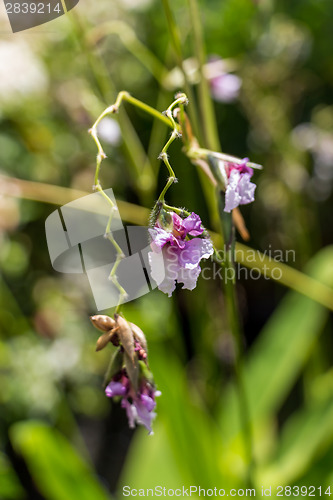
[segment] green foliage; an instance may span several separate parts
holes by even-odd
[[[253,485],[332,485],[333,435],[332,427],[333,347],[327,308],[297,292],[286,292],[278,282],[241,278],[237,282],[240,320],[247,340],[241,371],[250,412],[249,423],[241,408],[234,367],[235,344],[230,331],[220,274],[209,263],[195,291],[177,291],[171,300],[157,290],[123,307],[124,316],[141,327],[149,343],[149,363],[162,396],[158,398],[152,438],[142,428],[130,435],[124,409],[113,407],[103,393],[103,378],[114,349],[111,345],[95,354],[96,334],[87,317],[96,312],[88,281],[84,276],[59,274],[52,270],[44,235],[45,219],[56,207],[92,189],[96,150],[87,132],[104,108],[113,103],[119,91],[124,90],[162,112],[180,89],[187,92],[160,1],[100,1],[82,0],[72,13],[52,22],[52,31],[38,30],[1,38],[0,146],[1,177],[0,182],[0,266],[1,270],[0,345],[0,499],[25,500],[28,494],[19,473],[20,464],[8,451],[7,435],[38,491],[48,500],[100,500],[110,498],[107,488],[121,496],[122,485],[141,488],[189,486],[243,488],[248,478],[250,431],[244,436],[244,424],[251,428],[255,459],[251,469]],[[223,151],[264,165],[264,170],[255,173],[256,203],[241,209],[251,236],[250,246],[262,250],[295,250],[295,259],[285,263],[333,289],[331,233],[333,140],[332,77],[332,1],[211,0],[199,2],[207,58],[223,57],[224,71],[237,75],[242,81],[239,97],[231,103],[213,102]],[[117,199],[132,203],[126,210],[126,222],[148,224],[142,213],[143,206],[149,212],[164,186],[168,174],[157,158],[171,131],[141,110],[126,103],[115,117],[122,131],[117,140],[102,139],[106,156],[99,176],[103,187],[113,187]],[[169,146],[168,157],[179,181],[167,193],[167,203],[199,213],[207,230],[220,231],[214,189],[183,153],[180,139]],[[198,136],[204,137],[206,124],[199,110],[202,106],[198,74],[193,60],[193,34],[187,2],[171,2],[191,91],[190,114],[196,111]],[[80,431],[93,459],[87,460],[84,445],[78,446]],[[1,18],[2,34],[8,30]]]
[[[16,423],[10,429],[10,438],[15,451],[23,457],[36,484],[46,499],[55,500],[76,500],[87,499],[106,500],[111,498],[101,486],[87,462],[82,459],[67,440],[57,431],[38,421]]]
[[[5,454],[1,453],[0,456],[0,497],[4,500],[20,500],[25,498],[24,490],[23,490],[15,473],[11,466],[11,465]]]

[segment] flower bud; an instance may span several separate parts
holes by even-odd
[[[96,351],[99,351],[103,349],[110,341],[113,334],[113,332],[111,331],[109,331],[100,336],[97,341],[96,346]]]
[[[106,315],[94,315],[96,316],[91,316],[90,319],[92,323],[95,327],[101,331],[106,332],[110,331],[112,329],[116,326],[116,324],[115,320],[110,317]]]

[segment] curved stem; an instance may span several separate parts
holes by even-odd
[[[255,268],[263,275],[270,278],[284,286],[306,296],[333,311],[333,290],[325,284],[294,268],[244,244],[236,242],[235,249],[235,261],[249,268]],[[73,189],[50,184],[31,181],[0,175],[0,194],[6,196],[25,199],[48,204],[64,205],[80,197],[88,195],[88,192]],[[149,217],[150,209],[121,200],[117,201],[122,220],[133,224],[144,225]],[[216,247],[222,247],[221,237],[218,233],[210,231],[211,237]],[[172,210],[179,214],[190,215],[186,211],[179,208],[170,206],[164,203],[164,207],[168,210]],[[224,263],[217,256],[216,261],[224,267]],[[279,270],[279,277],[276,276],[275,270]]]
[[[163,161],[167,168],[169,173],[169,177],[166,184],[159,197],[157,203],[164,202],[164,198],[167,191],[176,180],[175,174],[169,162],[167,152],[170,146],[174,141],[177,138],[181,137],[180,127],[175,121],[173,115],[173,109],[177,106],[183,106],[187,104],[188,100],[186,94],[181,93],[177,95],[176,94],[176,98],[167,109],[165,112],[166,117],[168,118],[173,128],[173,130],[169,139],[163,148],[159,156],[159,158]]]
[[[108,114],[115,111],[112,105],[104,111],[98,118],[91,129],[89,131],[97,147],[98,151],[96,159],[96,167],[94,179],[95,184],[94,187],[95,191],[99,192],[111,207],[109,219],[105,231],[105,237],[111,242],[115,249],[117,254],[116,260],[110,272],[109,278],[119,291],[119,298],[115,313],[118,313],[123,300],[127,295],[127,293],[123,287],[119,283],[116,273],[118,267],[121,261],[125,256],[121,248],[114,238],[111,229],[111,225],[114,213],[117,209],[114,203],[104,191],[99,180],[100,167],[103,160],[106,156],[98,137],[97,131],[97,127],[101,120]]]

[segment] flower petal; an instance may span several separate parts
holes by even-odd
[[[183,220],[183,225],[186,231],[186,234],[190,234],[192,236],[197,236],[202,234],[204,229],[203,229],[200,217],[196,214],[193,211],[187,218]]]
[[[144,407],[150,412],[155,408],[156,404],[156,403],[153,398],[149,396],[146,394],[141,394],[140,399]]]
[[[151,243],[151,247],[153,251],[159,253],[167,242],[171,242],[173,239],[173,235],[169,232],[168,232],[161,228],[156,227],[152,229],[148,229],[150,235],[152,239]]]
[[[211,240],[207,238],[195,238],[186,242],[186,246],[179,254],[179,263],[181,267],[188,269],[192,269],[196,268],[199,264],[200,260],[204,258],[206,259],[213,254],[213,246]]]
[[[230,211],[238,206],[240,202],[240,196],[238,192],[238,185],[241,175],[237,169],[231,170],[228,184],[225,195],[225,206],[224,211],[229,213]]]
[[[127,390],[126,386],[124,385],[120,382],[111,381],[108,385],[105,390],[106,397],[122,396],[126,394]]]
[[[192,269],[186,268],[180,268],[177,279],[177,282],[183,284],[183,289],[193,290],[196,286],[198,277],[201,271],[200,265]]]
[[[163,248],[162,254],[159,255],[153,252],[148,252],[148,257],[151,269],[151,276],[156,281],[158,288],[170,297],[176,286],[175,279],[176,281],[179,267],[178,258],[178,253],[180,250],[176,247],[170,246]]]
[[[136,420],[139,424],[141,424],[145,426],[149,432],[149,434],[152,434],[152,429],[151,424],[156,415],[152,410],[155,408],[156,404],[153,399],[146,395],[141,395],[140,398],[134,400],[133,404],[135,407],[137,415]]]
[[[121,407],[126,409],[127,416],[130,428],[134,428],[135,426],[135,422],[137,419],[137,412],[136,408],[132,403],[131,405],[127,399],[122,399],[121,403]]]
[[[238,191],[240,198],[240,204],[246,204],[250,203],[254,201],[254,192],[256,188],[255,184],[250,182],[251,175],[247,173],[246,173],[242,175],[238,185]]]

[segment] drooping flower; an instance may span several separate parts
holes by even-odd
[[[134,428],[136,423],[145,426],[149,433],[149,434],[153,434],[152,427],[152,422],[156,416],[154,410],[156,406],[155,398],[161,394],[147,378],[143,375],[142,375],[138,391],[135,390],[124,367],[121,371],[115,374],[105,390],[106,397],[114,398],[121,397],[121,405],[126,411],[127,416],[130,428]]]
[[[189,216],[184,219],[174,212],[168,212],[167,214],[171,220],[169,224],[163,223],[159,217],[154,227],[148,230],[152,239],[151,244],[152,251],[148,254],[152,277],[158,283],[158,288],[170,297],[176,286],[176,282],[183,284],[183,288],[191,290],[195,288],[197,280],[201,270],[200,265],[200,260],[209,258],[213,252],[213,246],[211,241],[204,230],[199,216],[193,212]]]
[[[227,183],[225,195],[225,206],[224,211],[229,212],[238,206],[250,203],[254,201],[254,192],[256,188],[256,185],[250,181],[253,174],[253,169],[247,166],[248,158],[244,158],[240,164],[232,163],[228,163],[224,165],[227,176]]]
[[[156,405],[155,398],[161,394],[155,387],[153,376],[148,366],[147,345],[145,337],[141,329],[136,325],[127,321],[119,315],[115,315],[115,319],[102,315],[92,316],[91,320],[95,327],[104,332],[97,342],[97,350],[103,349],[109,341],[118,347],[108,372],[108,384],[105,390],[106,396],[117,400],[121,399],[121,405],[126,411],[130,429],[134,428],[136,423],[145,426],[150,434],[152,434],[152,422],[156,415],[154,411]]]

